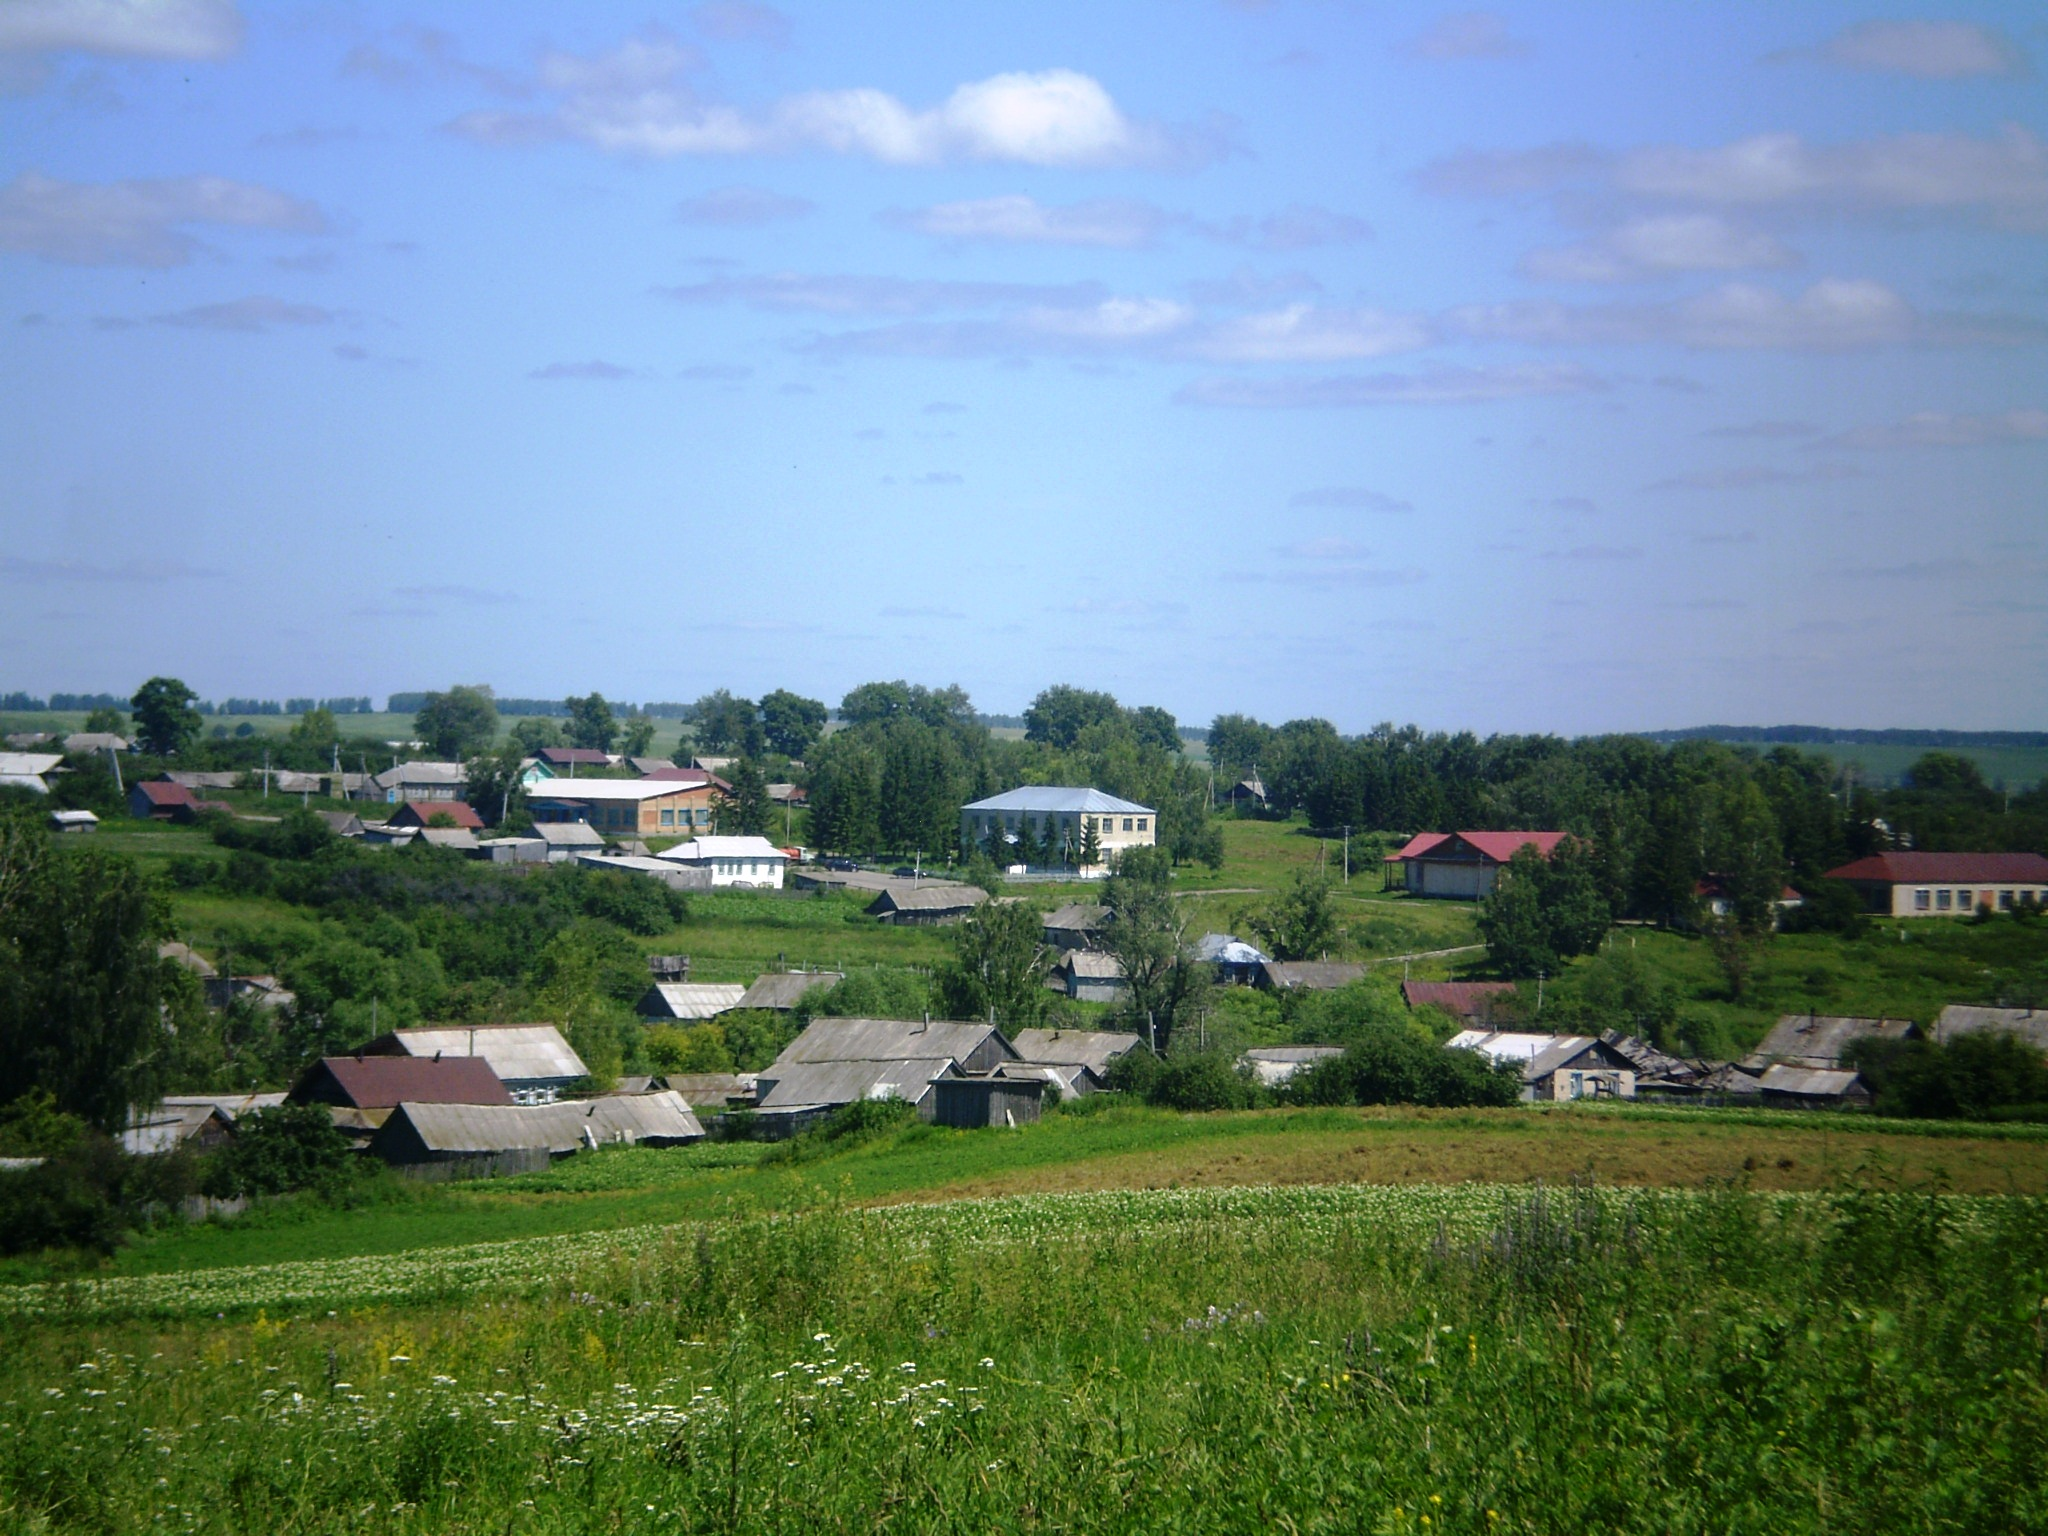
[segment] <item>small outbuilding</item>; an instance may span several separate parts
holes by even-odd
[[[1240,1065],[1251,1073],[1264,1088],[1275,1088],[1283,1085],[1299,1073],[1327,1060],[1342,1056],[1345,1048],[1334,1046],[1298,1046],[1260,1047],[1246,1050],[1240,1059]]]
[[[935,1123],[958,1128],[1010,1128],[1039,1121],[1046,1083],[1033,1077],[1016,1077],[1005,1075],[939,1078],[932,1083]]]
[[[932,926],[953,924],[964,920],[989,898],[982,888],[966,884],[941,882],[918,885],[908,888],[899,885],[883,890],[866,909],[867,913],[892,926]]]
[[[815,992],[823,992],[837,985],[845,977],[839,972],[779,972],[763,974],[748,987],[736,1005],[738,1009],[786,1012],[794,1008],[805,997]]]
[[[92,833],[98,829],[99,819],[95,813],[89,810],[79,809],[75,810],[59,810],[51,812],[48,819],[51,830],[60,834]]]
[[[656,982],[642,995],[636,1010],[642,1019],[654,1022],[708,1020],[739,1006],[747,989],[739,984]]]
[[[1066,904],[1046,914],[1042,921],[1043,940],[1050,947],[1062,951],[1098,948],[1107,926],[1111,909],[1102,904],[1074,902]]]
[[[1872,1097],[1859,1075],[1851,1070],[1826,1070],[1775,1064],[1764,1071],[1758,1081],[1762,1102],[1767,1106],[1818,1109],[1868,1106]]]
[[[1052,971],[1050,981],[1070,998],[1079,1001],[1113,1003],[1128,994],[1129,986],[1121,963],[1114,955],[1075,949],[1063,956]]]
[[[1257,985],[1269,991],[1316,990],[1335,990],[1364,979],[1369,967],[1360,963],[1292,961],[1266,961],[1258,967]]]
[[[128,793],[129,813],[136,819],[167,821],[175,819],[182,813],[191,814],[197,803],[192,791],[182,784],[164,781],[147,781],[131,784]]]

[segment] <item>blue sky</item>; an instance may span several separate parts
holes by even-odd
[[[1204,722],[1218,711],[1565,733],[1721,722],[2041,728],[2048,719],[2048,34],[2038,7],[1524,5],[1486,11],[1318,0],[1244,4],[395,6],[0,0],[0,686],[97,691],[167,671],[209,694],[359,694],[487,680],[507,694],[672,698],[788,687],[831,700],[872,677],[960,683],[992,711],[1066,680]]]

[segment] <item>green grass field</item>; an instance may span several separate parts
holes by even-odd
[[[1487,1183],[1110,1190],[868,1210],[822,1194],[808,1209],[373,1259],[317,1261],[0,1293],[12,1320],[0,1374],[0,1518],[21,1531],[464,1532],[891,1530],[1569,1532],[2033,1530],[2048,1520],[2039,1467],[2048,1439],[2040,1337],[2048,1284],[2048,1203],[2037,1197],[1508,1187]]]

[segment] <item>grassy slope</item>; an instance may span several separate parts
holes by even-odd
[[[1713,1180],[1738,1180],[1768,1189],[1828,1188],[1843,1184],[1935,1184],[1962,1192],[2048,1192],[2048,1130],[1985,1131],[1795,1114],[1748,1116],[1707,1111],[1342,1109],[1187,1116],[1132,1107],[1087,1116],[1060,1116],[1004,1135],[915,1128],[888,1140],[808,1163],[749,1166],[752,1148],[630,1149],[570,1160],[545,1174],[493,1183],[419,1187],[412,1199],[337,1213],[287,1205],[231,1225],[172,1228],[123,1252],[115,1271],[137,1273],[405,1251],[416,1248],[704,1218],[743,1209],[795,1209],[831,1195],[869,1204],[1055,1190],[1306,1183],[1561,1182],[1585,1172],[1606,1183],[1696,1187]],[[5,1279],[33,1277],[17,1266]]]

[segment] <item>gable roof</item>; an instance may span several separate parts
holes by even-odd
[[[459,762],[416,761],[398,765],[373,776],[372,782],[382,789],[389,790],[407,785],[440,786],[462,784],[466,778],[466,767]]]
[[[605,841],[602,835],[586,823],[578,822],[561,823],[536,823],[529,836],[546,844],[551,848],[601,848]]]
[[[688,842],[675,845],[656,857],[682,862],[704,862],[726,859],[771,859],[787,862],[788,856],[781,848],[758,836],[717,835],[713,836],[699,836]]]
[[[461,800],[423,801],[402,801],[385,823],[391,826],[417,826],[425,829],[437,817],[448,817],[455,827],[472,831],[483,830],[484,824],[478,814],[469,804]]]
[[[1141,1037],[1134,1033],[1119,1032],[1033,1028],[1019,1031],[1012,1044],[1025,1062],[1061,1065],[1082,1065],[1102,1074],[1111,1062],[1140,1045]]]
[[[1436,832],[1424,832],[1413,835],[1401,848],[1384,855],[1384,862],[1400,862],[1427,852],[1446,840],[1451,834]]]
[[[146,802],[155,807],[176,808],[195,804],[195,798],[190,789],[181,784],[161,781],[143,781],[130,785],[130,796],[140,795]]]
[[[0,752],[0,775],[38,777],[53,771],[63,760],[62,754],[52,753],[7,752]]]
[[[77,732],[67,734],[64,740],[64,748],[67,755],[83,752],[94,752],[110,750],[121,752],[132,750],[128,739],[116,733],[98,732]]]
[[[1962,1035],[1984,1032],[2002,1032],[2012,1034],[2043,1051],[2048,1053],[2048,1011],[2037,1009],[2019,1009],[1949,1005],[1942,1010],[1933,1027],[1935,1041],[1946,1043]]]
[[[684,1141],[702,1138],[703,1128],[679,1094],[665,1091],[534,1106],[405,1102],[395,1108],[369,1146],[380,1155],[404,1145],[409,1132],[427,1151],[451,1155],[482,1155],[522,1148],[543,1148],[559,1156],[584,1145],[586,1128],[598,1141]]]
[[[535,752],[535,758],[552,766],[609,766],[612,760],[606,753],[593,749],[564,746],[543,746]]]
[[[1777,1093],[1816,1097],[1844,1097],[1856,1094],[1863,1087],[1859,1074],[1853,1071],[1820,1069],[1783,1065],[1773,1065],[1765,1070],[1759,1079],[1760,1092]]]
[[[326,1101],[360,1109],[391,1108],[408,1101],[441,1103],[512,1104],[512,1096],[486,1060],[476,1057],[444,1057],[440,1059],[390,1056],[344,1056],[323,1058],[305,1071],[289,1096],[292,1102]]]
[[[1913,1022],[1907,1019],[1805,1014],[1782,1015],[1746,1061],[1757,1063],[1776,1061],[1804,1067],[1832,1069],[1838,1066],[1843,1052],[1852,1042],[1867,1038],[1902,1040],[1912,1038],[1917,1031]]]
[[[1042,920],[1042,928],[1049,930],[1065,930],[1081,932],[1097,931],[1106,926],[1110,910],[1106,905],[1094,903],[1070,902],[1046,914]]]
[[[363,1046],[357,1054],[458,1057],[474,1055],[487,1061],[500,1078],[509,1083],[527,1080],[567,1080],[587,1076],[589,1070],[553,1024],[432,1025],[391,1031]]]
[[[642,1018],[667,1018],[679,1020],[706,1020],[738,1006],[747,989],[739,984],[656,982],[641,997],[637,1010]]]
[[[735,1006],[741,1009],[789,1010],[806,995],[815,990],[829,989],[845,978],[841,972],[786,972],[763,974],[748,988]]]
[[[1460,1032],[1446,1043],[1446,1048],[1475,1050],[1496,1063],[1513,1062],[1520,1066],[1525,1083],[1535,1083],[1591,1052],[1607,1066],[1632,1071],[1635,1064],[1623,1053],[1599,1038],[1580,1035],[1559,1035],[1528,1032],[1496,1032],[1473,1029]]]
[[[1541,857],[1547,859],[1557,845],[1567,834],[1561,831],[1467,831],[1449,834],[1439,843],[1413,857],[1458,858],[1463,856],[1460,845],[1473,851],[1485,862],[1504,864],[1509,862],[1522,847],[1533,845]]]
[[[475,832],[465,827],[444,828],[426,827],[419,830],[417,835],[420,841],[430,846],[467,852],[478,851],[482,848]]]
[[[1339,988],[1361,979],[1367,974],[1367,966],[1361,963],[1323,962],[1285,962],[1268,960],[1259,967],[1261,980],[1272,990],[1291,990],[1295,989],[1328,990]]]
[[[954,883],[935,883],[911,887],[896,885],[882,890],[865,910],[868,915],[884,915],[897,911],[948,911],[974,908],[989,899],[986,891],[976,886]]]
[[[1074,950],[1062,957],[1058,967],[1077,979],[1123,982],[1126,977],[1122,964],[1114,955],[1086,950]]]
[[[835,1061],[889,1061],[938,1059],[965,1061],[993,1037],[1003,1056],[1016,1059],[1016,1049],[995,1025],[981,1022],[930,1021],[847,1018],[816,1019],[776,1057],[775,1067]]]
[[[915,1104],[923,1099],[935,1079],[958,1075],[958,1067],[949,1056],[883,1060],[852,1060],[808,1063],[778,1063],[758,1073],[759,1108],[780,1109],[808,1105],[839,1105],[863,1099],[896,1097]]]
[[[1961,853],[1909,850],[1877,853],[1826,872],[1826,878],[1853,881],[1904,883],[1979,883],[2048,884],[2048,857],[2028,852]]]
[[[1518,990],[1513,982],[1439,982],[1403,981],[1402,988],[1404,999],[1409,1007],[1435,1006],[1450,1014],[1469,1019],[1490,1011],[1494,999],[1514,996]]]
[[[1154,814],[1152,808],[1113,796],[1089,787],[1024,786],[967,805],[962,809],[972,812],[1083,813]]]

